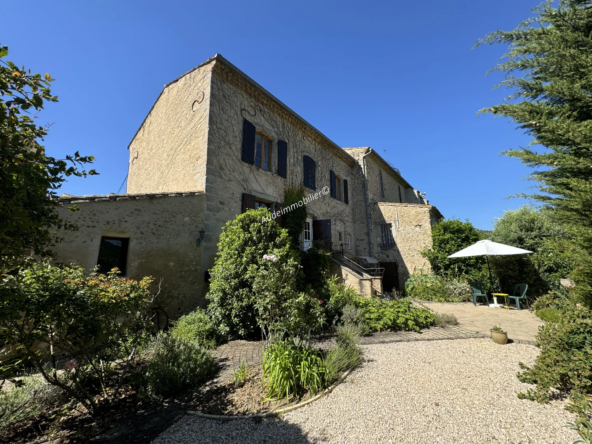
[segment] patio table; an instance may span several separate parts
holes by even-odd
[[[509,310],[508,297],[510,295],[503,293],[492,293],[493,299],[494,299],[494,303],[489,305],[491,306],[489,307],[497,307],[495,308],[503,307]],[[500,297],[505,297],[505,305],[503,304],[499,304],[497,300],[498,295]]]

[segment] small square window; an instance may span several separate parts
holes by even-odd
[[[129,245],[129,238],[120,238],[103,236],[101,240],[97,264],[99,267],[99,273],[106,274],[114,268],[118,268],[122,276],[127,275],[127,260]]]

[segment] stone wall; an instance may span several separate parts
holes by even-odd
[[[147,193],[201,191],[205,190],[207,139],[207,132],[209,116],[210,96],[211,63],[206,63],[167,85],[165,87],[129,146],[130,158],[127,188],[127,193]]]
[[[432,227],[436,222],[438,213],[436,209],[429,205],[376,202],[371,205],[372,231],[372,236],[374,256],[381,262],[396,262],[398,266],[400,288],[403,288],[405,282],[409,275],[420,269],[431,271],[429,262],[421,256],[421,252],[424,247],[432,247]],[[391,248],[381,248],[381,224],[391,224],[393,237],[395,245]]]
[[[378,277],[362,277],[348,268],[333,260],[330,264],[329,272],[333,275],[338,277],[344,285],[353,288],[356,292],[365,297],[369,298],[376,294],[382,294],[382,280]]]
[[[77,225],[79,231],[58,233],[65,239],[53,248],[59,263],[81,265],[89,272],[97,265],[101,236],[126,237],[130,239],[127,266],[127,277],[137,279],[147,276],[154,276],[153,290],[157,291],[158,283],[162,279],[161,295],[158,302],[173,319],[192,310],[199,305],[204,305],[204,270],[201,266],[202,248],[195,245],[203,222],[205,198],[203,194],[192,193],[184,195],[118,195],[71,197],[64,199],[60,214],[64,219]],[[70,212],[67,207],[71,204],[76,204],[80,211]]]
[[[373,150],[368,147],[360,148],[344,148],[348,153],[354,157],[361,166],[365,163],[365,168],[368,191],[368,197],[371,202],[420,203],[415,196],[413,190],[407,182],[398,174]],[[381,193],[380,180],[381,175],[383,184],[384,198]],[[411,190],[411,194],[408,194],[408,190]]]
[[[349,182],[349,205],[325,195],[307,205],[309,216],[314,219],[331,219],[333,241],[335,249],[349,234],[352,252],[356,249],[352,204],[359,196],[360,188],[355,186],[358,167],[354,159],[338,147],[319,136],[279,102],[270,98],[250,81],[237,75],[227,65],[216,62],[211,79],[211,102],[208,147],[206,191],[206,243],[204,247],[204,266],[212,267],[222,226],[242,212],[242,193],[254,194],[258,199],[272,203],[282,202],[285,188],[291,186],[301,186],[303,182],[303,156],[308,155],[316,161],[316,192],[330,185],[330,169]],[[241,160],[243,119],[248,120],[272,139],[272,172],[265,171]],[[287,178],[280,177],[277,173],[277,140],[286,140],[288,147]],[[312,189],[305,189],[307,194],[314,193]],[[338,240],[341,231],[342,241]]]

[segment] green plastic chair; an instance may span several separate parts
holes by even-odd
[[[508,296],[508,299],[514,299],[516,306],[517,310],[521,310],[520,307],[520,300],[524,300],[526,302],[527,308],[530,308],[526,294],[528,288],[528,284],[518,284],[514,286],[513,294]]]
[[[489,305],[489,302],[487,294],[482,291],[482,285],[479,283],[473,283],[469,284],[471,285],[473,292],[473,302],[476,307],[477,299],[478,297],[485,298],[487,305]]]

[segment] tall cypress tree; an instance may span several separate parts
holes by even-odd
[[[575,293],[583,303],[592,306],[592,0],[561,0],[557,3],[549,1],[534,9],[535,16],[525,21],[512,31],[496,31],[479,41],[478,45],[499,43],[510,46],[504,61],[492,70],[504,72],[506,78],[498,85],[511,89],[512,93],[503,103],[480,111],[510,118],[533,139],[530,146],[504,152],[508,156],[518,158],[529,167],[536,168],[529,177],[538,183],[539,194],[528,196],[546,205],[554,218],[571,234],[570,249],[578,265],[573,275],[576,282]]]

